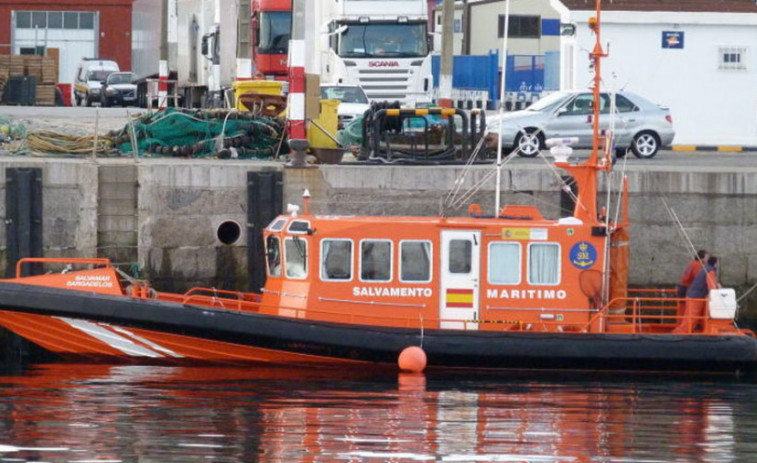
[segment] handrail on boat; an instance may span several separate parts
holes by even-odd
[[[239,291],[235,291],[219,289],[216,288],[198,287],[191,288],[183,294],[186,297],[190,297],[196,295],[195,293],[205,292],[210,293],[213,295],[221,294],[224,295],[236,296],[237,299],[242,300],[248,300],[244,297],[246,293]]]
[[[39,257],[27,257],[19,260],[16,265],[16,278],[20,278],[23,264],[28,263],[52,263],[67,264],[90,265],[100,265],[110,269],[111,265],[110,259],[104,258],[61,258]]]
[[[608,323],[624,324],[631,327],[631,333],[643,333],[642,328],[656,328],[662,331],[671,330],[685,320],[690,320],[688,332],[680,334],[696,334],[694,329],[698,324],[702,325],[702,332],[708,332],[710,327],[710,319],[705,310],[704,314],[691,316],[665,313],[677,310],[680,304],[693,301],[705,303],[706,309],[707,298],[653,297],[619,297],[611,300],[601,309],[594,314],[583,328],[587,331],[593,326],[601,326],[604,332]],[[676,290],[637,290],[637,292],[659,292],[674,293]],[[612,313],[613,310],[623,311],[618,313]]]

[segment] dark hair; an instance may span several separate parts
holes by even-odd
[[[713,256],[710,256],[707,262],[708,265],[712,266],[716,265],[719,259],[717,257]]]
[[[705,255],[709,253],[706,250],[702,249],[698,251],[696,257],[695,255],[695,259],[702,260],[700,259],[704,259]]]

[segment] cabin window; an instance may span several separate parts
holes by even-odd
[[[554,243],[532,243],[529,247],[529,259],[528,280],[529,284],[536,285],[554,285],[559,283],[560,275],[560,256],[559,245]]]
[[[289,224],[288,231],[293,234],[304,234],[310,232],[310,223],[306,221],[294,220]]]
[[[277,219],[276,219],[269,225],[268,230],[276,232],[282,230],[284,226],[286,223],[286,219],[281,218]]]
[[[368,281],[391,281],[392,253],[392,245],[391,241],[385,240],[363,240],[361,244],[360,274],[361,280]]]
[[[448,254],[449,258],[449,266],[448,271],[452,274],[466,274],[471,272],[472,266],[472,244],[470,240],[458,239],[454,239],[449,241],[449,250]]]
[[[307,276],[307,241],[301,238],[295,237],[285,239],[285,265],[286,277],[294,279],[305,279]]]
[[[266,249],[266,257],[268,273],[270,276],[277,277],[281,277],[281,260],[280,241],[277,236],[268,236],[265,243]]]
[[[521,279],[521,247],[519,243],[503,242],[493,242],[489,244],[488,263],[488,280],[490,284],[509,285],[515,285],[520,283]]]
[[[353,244],[351,240],[343,239],[324,239],[321,243],[321,267],[320,274],[322,280],[337,281],[346,281],[352,279],[352,254]]]
[[[403,282],[431,282],[431,242],[427,241],[404,241],[400,243],[400,280]]]

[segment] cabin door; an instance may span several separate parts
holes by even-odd
[[[439,327],[450,329],[478,329],[478,323],[471,321],[478,320],[479,304],[480,251],[481,235],[480,231],[474,231],[444,230],[441,236],[442,245],[441,256],[441,273],[440,316],[441,322]]]

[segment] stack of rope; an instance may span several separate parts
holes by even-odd
[[[76,136],[61,134],[50,131],[33,131],[28,133],[24,142],[21,146],[19,152],[25,154],[33,156],[65,156],[78,157],[92,155],[93,151],[97,153],[109,153],[113,151],[114,145],[112,138],[103,136]]]

